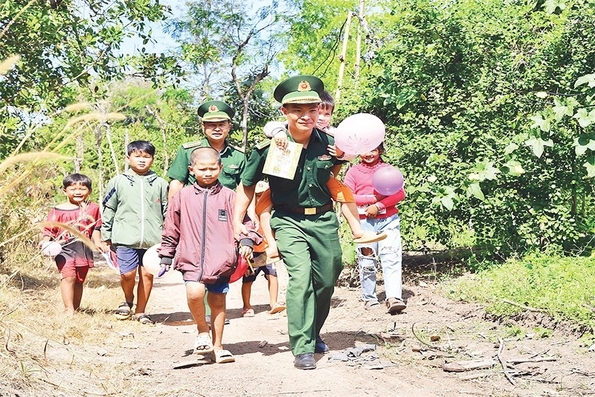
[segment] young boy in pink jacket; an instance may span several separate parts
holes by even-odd
[[[223,186],[218,179],[222,169],[221,157],[217,151],[208,147],[201,147],[191,153],[189,170],[196,178],[195,184],[184,188],[174,195],[169,203],[159,254],[162,266],[168,269],[176,257],[174,268],[182,273],[186,288],[188,307],[197,326],[198,334],[194,347],[195,354],[203,354],[213,353],[216,363],[234,362],[236,358],[227,350],[223,349],[222,343],[226,306],[226,294],[229,290],[229,278],[237,265],[238,254],[248,259],[252,254],[253,244],[261,242],[261,237],[255,232],[253,223],[247,217],[245,223],[249,231],[248,235],[242,235],[238,242],[234,238],[232,221],[235,192]],[[205,320],[204,291],[208,291],[207,302],[211,310],[211,324],[212,338],[209,332],[209,326]]]

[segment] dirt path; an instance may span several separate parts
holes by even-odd
[[[523,330],[517,325],[508,327],[483,320],[483,312],[479,306],[453,302],[436,293],[434,284],[419,282],[414,285],[405,284],[405,296],[409,304],[405,313],[392,317],[381,309],[365,311],[355,290],[336,288],[333,307],[322,334],[332,351],[329,355],[316,355],[318,368],[312,371],[301,371],[293,368],[293,358],[288,346],[286,317],[284,313],[269,315],[266,281],[260,276],[254,284],[252,302],[257,314],[252,318],[241,318],[240,282],[232,284],[228,299],[228,317],[231,323],[225,327],[224,346],[236,356],[236,363],[197,365],[175,370],[174,365],[195,360],[192,349],[196,331],[187,309],[181,275],[175,271],[156,281],[149,309],[158,323],[154,326],[134,326],[134,335],[109,348],[109,354],[126,372],[123,378],[121,395],[192,396],[294,396],[306,395],[327,396],[509,396],[571,396],[595,394],[595,387],[593,363],[595,354],[573,337],[554,334],[547,338],[538,338],[532,329]],[[461,360],[491,360],[495,363],[491,369],[455,373],[442,371],[442,364]],[[335,361],[346,349],[374,343],[378,349],[345,361]],[[533,359],[507,368],[506,375],[497,359],[499,348],[504,359]],[[538,361],[545,357],[556,361]]]

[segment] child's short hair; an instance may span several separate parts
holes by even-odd
[[[127,154],[130,155],[131,153],[138,152],[149,154],[150,156],[154,157],[155,153],[155,146],[151,142],[143,140],[139,140],[131,142],[127,145]]]
[[[331,111],[331,113],[334,109],[335,105],[334,99],[328,91],[323,91],[320,93],[320,97],[321,101],[319,105],[320,107]]]
[[[200,160],[216,160],[219,165],[221,165],[221,157],[219,152],[215,149],[211,147],[201,147],[192,151],[190,158],[190,165],[193,165]]]
[[[80,184],[86,187],[90,190],[92,190],[92,183],[91,179],[87,176],[83,174],[78,173],[74,173],[65,177],[63,181],[63,188],[65,189],[73,185],[77,185]]]

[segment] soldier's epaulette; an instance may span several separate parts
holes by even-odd
[[[182,146],[184,149],[188,149],[201,147],[205,147],[209,146],[207,141],[194,141],[196,142],[191,142],[183,144]]]
[[[233,145],[228,143],[228,147],[229,146],[234,149],[242,153],[246,152],[244,150],[244,149],[238,146]]]
[[[257,144],[256,147],[258,149],[263,149],[270,145],[272,141],[271,139],[267,139]]]

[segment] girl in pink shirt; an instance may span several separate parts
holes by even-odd
[[[391,196],[384,196],[376,192],[372,184],[373,175],[377,170],[390,165],[383,162],[381,156],[384,151],[382,143],[378,148],[360,155],[361,162],[347,170],[344,183],[351,188],[355,195],[355,200],[359,210],[362,230],[378,233],[385,232],[388,237],[384,240],[376,242],[357,245],[358,255],[358,263],[362,288],[362,295],[366,309],[379,305],[376,289],[376,270],[379,261],[383,269],[386,297],[385,304],[390,314],[398,314],[407,307],[402,298],[402,253],[400,229],[400,222],[397,205],[406,196],[404,188]]]

